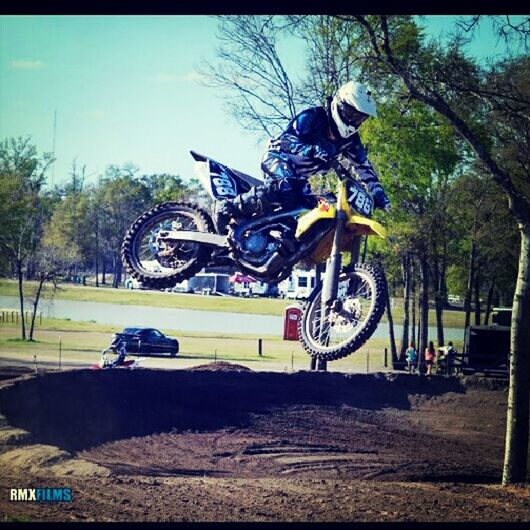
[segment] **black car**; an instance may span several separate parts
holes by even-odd
[[[172,357],[176,356],[179,350],[179,344],[177,340],[166,336],[156,329],[150,328],[130,327],[132,328],[125,328],[121,333],[114,333],[111,347],[118,347],[121,341],[125,341],[125,347],[128,354],[133,353],[168,354]]]

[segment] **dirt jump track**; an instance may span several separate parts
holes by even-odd
[[[190,370],[76,370],[35,374],[2,369],[0,385],[0,513],[2,520],[69,521],[530,521],[530,490],[527,486],[500,487],[505,427],[506,383],[475,378],[416,377],[405,374],[347,374],[320,372],[273,373],[258,372],[225,363],[215,363]],[[18,503],[7,500],[11,487],[71,487],[75,496],[71,503]]]

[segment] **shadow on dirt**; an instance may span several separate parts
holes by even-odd
[[[502,476],[502,473],[490,473],[486,474],[476,473],[456,473],[448,474],[442,473],[438,474],[434,473],[427,473],[420,475],[407,475],[401,479],[411,482],[447,483],[472,484],[500,484]]]
[[[132,371],[105,371],[77,370],[32,376],[3,383],[0,389],[0,409],[11,425],[30,431],[35,442],[54,445],[70,451],[79,451],[113,440],[177,430],[210,431],[225,427],[240,427],[248,425],[251,413],[264,412],[272,408],[299,405],[339,406],[346,405],[369,410],[378,410],[388,407],[406,410],[410,408],[409,395],[421,395],[431,397],[449,392],[464,393],[466,388],[457,380],[438,377],[430,379],[406,375],[364,374],[345,374],[325,372],[310,372],[284,373],[240,371],[180,370],[175,371],[143,369]]]

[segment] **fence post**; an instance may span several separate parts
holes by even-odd
[[[63,369],[62,368],[62,339],[60,335],[59,337],[59,370]]]
[[[34,355],[34,369],[36,374],[38,373],[37,364],[37,357],[38,356]]]
[[[388,348],[384,348],[384,367],[388,367]]]
[[[258,354],[261,358],[262,354],[262,340],[260,337],[258,340]]]
[[[366,363],[366,372],[369,373],[369,351],[367,348]]]

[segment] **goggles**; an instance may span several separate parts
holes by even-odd
[[[346,125],[355,126],[360,126],[369,116],[366,114],[359,111],[354,107],[343,101],[340,101],[337,106],[338,113],[341,119]]]

